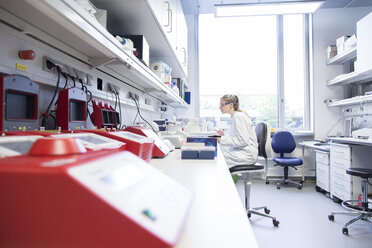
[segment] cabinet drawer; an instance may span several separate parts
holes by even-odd
[[[335,157],[340,158],[347,160],[350,160],[351,158],[351,151],[349,146],[348,145],[338,144],[331,144],[330,147],[330,151],[331,157]]]
[[[317,163],[316,168],[316,185],[321,188],[327,191],[328,192],[330,191],[329,180],[330,182],[329,173],[329,166],[321,163]]]
[[[343,201],[352,199],[352,194],[339,189],[332,189],[332,186],[331,188],[331,195],[334,196],[335,196]]]
[[[352,193],[352,184],[350,182],[346,181],[336,178],[331,177],[331,192],[335,190],[341,191],[339,190],[341,190],[346,192],[350,194]]]
[[[352,182],[352,177],[349,175],[345,173],[347,172],[343,169],[337,168],[338,167],[333,167],[329,170],[331,171],[331,175],[330,175],[332,179],[336,180],[337,179],[350,183]]]
[[[328,152],[316,151],[316,162],[322,163],[328,165],[329,163],[329,154]]]
[[[335,157],[331,156],[330,161],[330,165],[331,167],[335,167],[345,170],[351,166],[351,162],[350,160],[346,160],[338,157]]]

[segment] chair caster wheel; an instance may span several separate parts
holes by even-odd
[[[298,186],[298,189],[301,190],[303,185],[302,184]]]
[[[280,186],[277,186],[277,189],[280,189]]]
[[[342,232],[344,235],[348,235],[348,228],[344,227],[342,230]]]
[[[277,220],[273,220],[273,225],[277,227],[278,226],[280,222]]]
[[[251,218],[251,213],[249,213],[247,214],[248,218]]]
[[[267,180],[264,182],[267,184],[269,184],[269,181]]]
[[[331,221],[334,221],[334,215],[328,215],[328,219]]]
[[[269,212],[271,211],[267,208],[264,208],[264,212],[267,214],[271,213]]]

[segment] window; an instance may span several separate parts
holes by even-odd
[[[307,59],[308,43],[306,39],[305,15],[263,16],[215,18],[213,14],[201,14],[199,18],[199,52],[200,108],[200,117],[223,117],[218,109],[220,97],[225,94],[235,94],[239,96],[241,109],[247,112],[255,123],[264,121],[271,127],[309,129],[308,120],[309,112],[305,101],[308,101],[307,93]]]

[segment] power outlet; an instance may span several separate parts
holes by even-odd
[[[56,66],[60,68],[62,72],[65,72],[66,69],[64,65],[63,64],[48,57],[43,56],[43,70],[49,72],[54,73],[54,67]]]
[[[138,101],[139,101],[139,97],[138,94],[137,94],[133,92],[129,91],[128,93],[129,97],[127,98],[136,99]]]

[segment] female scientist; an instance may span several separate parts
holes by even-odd
[[[231,126],[226,134],[221,130],[216,131],[222,137],[217,139],[219,143],[220,143],[223,155],[228,166],[230,168],[236,165],[243,164],[253,164],[257,161],[258,153],[258,146],[257,139],[254,126],[249,116],[246,112],[239,110],[239,98],[235,95],[224,95],[220,100],[220,109],[222,114],[226,113],[231,115]]]

